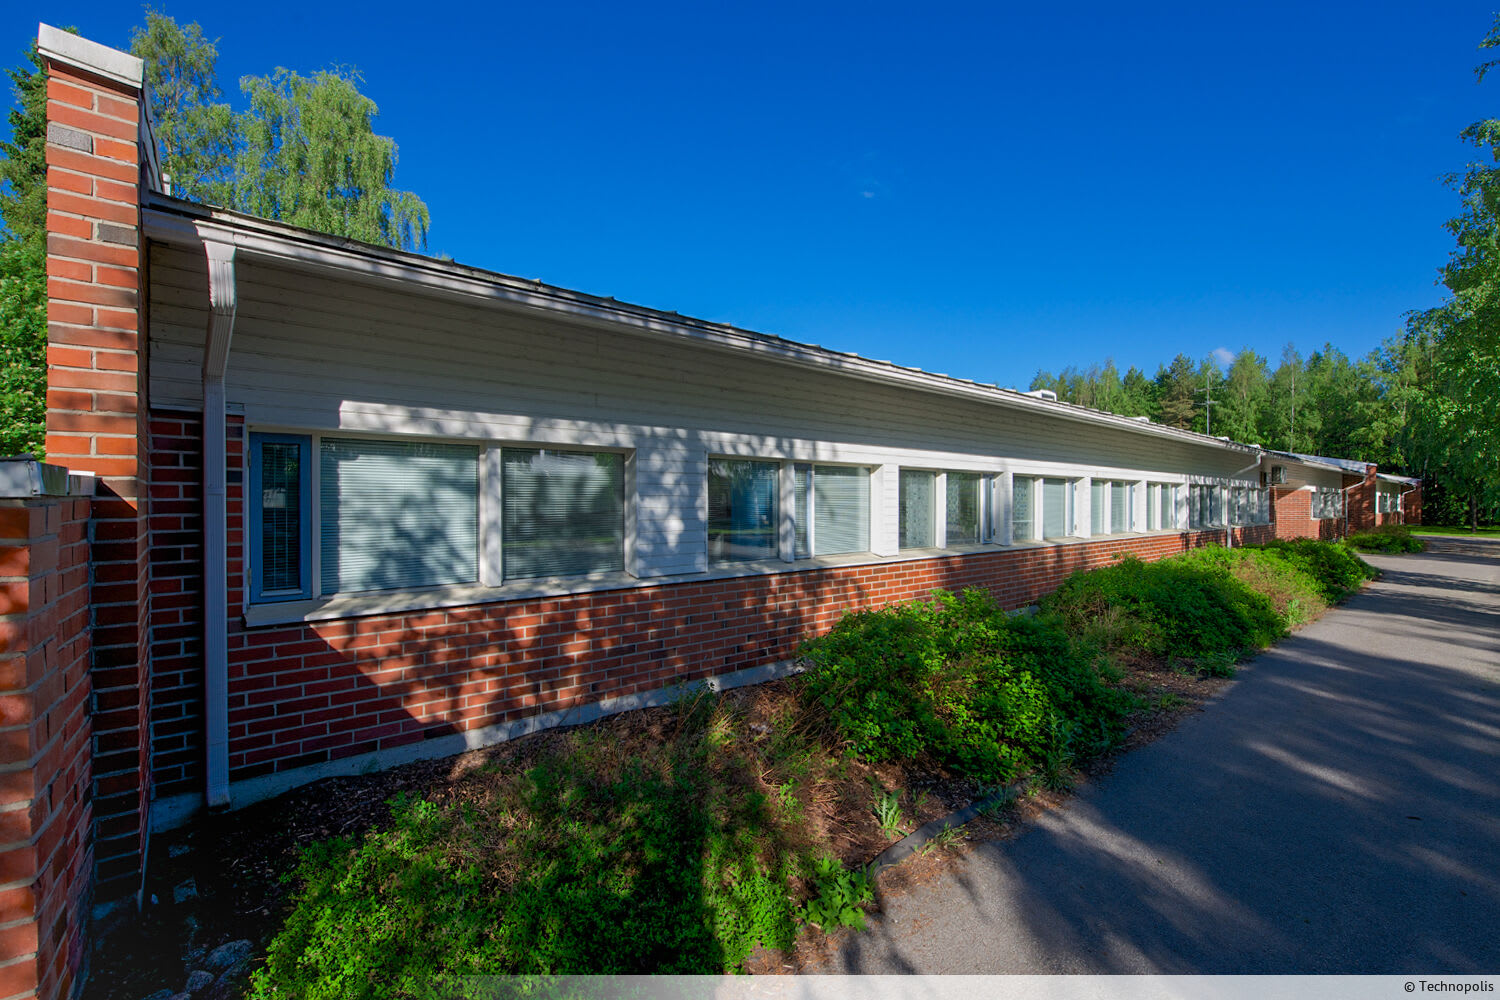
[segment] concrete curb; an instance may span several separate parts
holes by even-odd
[[[948,829],[961,827],[991,809],[1002,806],[1019,798],[1026,782],[1022,781],[1011,784],[992,794],[946,816],[930,821],[885,849],[869,866],[872,877],[887,868],[898,865],[922,849]]]

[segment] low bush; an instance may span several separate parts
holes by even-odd
[[[999,609],[987,592],[975,589],[958,596],[936,591],[932,601],[848,614],[827,634],[804,643],[800,653],[810,666],[800,687],[804,700],[826,711],[857,757],[870,761],[914,759],[927,754],[957,771],[987,781],[1007,781],[1026,771],[1056,769],[1061,762],[1096,753],[1116,742],[1130,697],[1106,684],[1088,651],[1070,638],[1055,618],[1014,616]]]
[[[1242,557],[1228,555],[1230,550],[1211,550],[1148,564],[1130,556],[1112,566],[1074,574],[1042,602],[1043,609],[1060,616],[1071,629],[1094,640],[1111,655],[1127,659],[1175,659],[1212,673],[1225,673],[1244,651],[1269,645],[1283,634],[1286,627],[1270,600],[1236,577],[1230,567]]]
[[[739,968],[755,944],[787,948],[796,932],[798,885],[815,885],[814,909],[822,922],[856,923],[863,882],[836,879],[819,844],[796,824],[797,803],[763,794],[761,780],[806,779],[818,765],[808,747],[777,746],[754,758],[710,695],[682,709],[679,727],[654,747],[625,750],[611,733],[574,733],[519,773],[486,774],[483,794],[445,805],[417,799],[397,802],[390,825],[356,842],[338,838],[308,850],[294,876],[300,887],[291,912],[253,979],[250,996],[342,999],[457,995],[463,977],[476,975],[681,973],[716,974]],[[830,901],[829,883],[851,891]],[[786,726],[780,739],[796,741],[796,730]]]
[[[1113,566],[1074,574],[1042,602],[1043,609],[1060,617],[1072,632],[1096,644],[1117,661],[1148,660],[1175,662],[1214,675],[1232,674],[1234,662],[1250,651],[1270,645],[1290,628],[1309,620],[1373,575],[1369,567],[1341,545],[1309,540],[1230,549],[1212,546],[1148,564],[1129,557]]]
[[[1374,578],[1376,571],[1345,544],[1307,539],[1275,540],[1262,547],[1265,551],[1277,553],[1308,574],[1316,583],[1325,600],[1332,605],[1358,589],[1367,581]]]
[[[1410,529],[1404,525],[1387,525],[1350,535],[1346,540],[1349,546],[1362,551],[1389,553],[1407,553],[1423,551],[1426,547],[1424,542],[1413,536]]]

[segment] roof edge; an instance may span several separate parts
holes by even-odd
[[[418,282],[435,292],[504,303],[524,309],[552,311],[632,329],[637,332],[692,341],[773,358],[799,366],[972,399],[1075,421],[1248,455],[1264,454],[1264,448],[1066,403],[1044,400],[1017,390],[936,373],[648,307],[401,250],[382,247],[151,193],[143,207],[143,224],[148,238],[179,245],[199,244],[206,238],[231,242],[246,253],[331,272],[356,271],[373,280]]]

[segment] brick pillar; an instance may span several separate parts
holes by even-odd
[[[99,898],[104,903],[139,891],[148,829],[150,680],[147,500],[149,479],[145,395],[145,327],[142,314],[143,243],[140,224],[142,97],[140,60],[43,25],[38,43],[48,74],[47,134],[48,194],[48,375],[47,450],[49,459],[100,477],[94,504],[93,666],[96,799],[94,804]]]
[[[1350,534],[1374,529],[1378,525],[1377,505],[1379,484],[1376,465],[1367,463],[1363,477],[1355,487],[1347,491],[1348,530]]]
[[[0,995],[52,998],[75,996],[86,968],[85,932],[92,874],[88,569],[88,497],[0,498]]]
[[[1421,485],[1403,487],[1404,496],[1401,501],[1402,507],[1402,523],[1409,525],[1422,525],[1423,494]]]

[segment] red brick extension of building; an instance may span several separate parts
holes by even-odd
[[[1393,479],[1399,512],[1384,500],[1378,471],[1265,455],[1243,446],[1223,460],[1231,470],[1247,452],[1270,492],[1265,522],[1191,528],[1185,515],[1154,527],[1138,504],[1125,532],[1024,542],[1008,508],[985,528],[987,545],[744,573],[692,573],[613,586],[399,609],[256,623],[248,619],[247,420],[237,412],[208,423],[200,412],[158,404],[150,394],[148,238],[142,212],[158,182],[137,67],[120,53],[44,29],[41,47],[48,71],[48,462],[6,462],[0,511],[0,727],[4,745],[0,893],[0,998],[76,996],[86,971],[89,921],[138,906],[151,828],[182,821],[202,804],[217,754],[239,803],[372,760],[387,765],[663,699],[675,684],[712,679],[744,683],[785,668],[801,639],[829,628],[845,611],[926,597],[935,588],[986,587],[1006,608],[1030,605],[1071,573],[1133,555],[1150,561],[1206,544],[1252,544],[1276,538],[1331,538],[1389,521],[1421,522],[1421,490]],[[1203,450],[1232,447],[1053,405],[1062,416]],[[1022,480],[1008,469],[982,481],[997,499]],[[219,434],[226,475],[218,486],[205,467]],[[1343,516],[1313,515],[1321,494],[1341,496]],[[210,660],[223,656],[223,702],[213,702]],[[1227,478],[1222,491],[1256,492],[1256,480]],[[212,322],[235,322],[214,288]],[[1189,478],[1169,469],[1174,492],[1186,504]],[[1045,402],[1017,398],[1004,404],[1044,414]],[[205,610],[222,591],[228,619]],[[1320,494],[1295,472],[1323,476]],[[1082,505],[1089,479],[1076,480]]]

